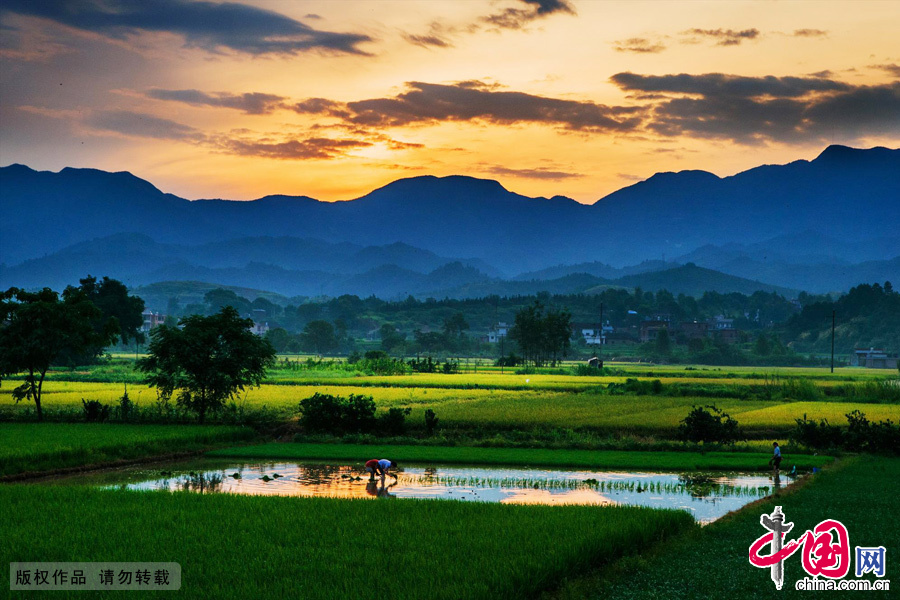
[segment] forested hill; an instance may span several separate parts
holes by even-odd
[[[821,301],[809,304],[787,322],[785,329],[785,338],[795,340],[796,350],[826,352],[830,350],[831,340],[832,310],[836,316],[835,348],[838,353],[850,353],[856,348],[877,348],[892,352],[900,351],[900,292],[896,291],[890,282],[883,284],[866,284],[857,286],[833,302]]]

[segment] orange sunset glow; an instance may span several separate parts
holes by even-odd
[[[0,11],[3,26],[0,164],[23,163],[37,169],[56,170],[69,166],[130,171],[168,192],[189,198],[250,199],[273,193],[307,195],[323,200],[352,199],[403,176],[460,174],[495,179],[511,190],[531,196],[562,194],[587,203],[656,172],[702,168],[725,176],[759,164],[814,157],[829,143],[896,146],[900,137],[900,5],[896,2],[608,2],[577,0],[521,0],[446,2],[376,1],[196,3],[168,0],[161,2],[75,2],[61,8],[56,3],[4,2]]]

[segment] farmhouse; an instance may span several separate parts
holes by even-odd
[[[492,326],[487,336],[487,341],[491,343],[498,343],[503,338],[507,337],[509,329],[508,323],[503,322],[499,322]]]
[[[898,358],[896,354],[890,355],[881,349],[870,348],[868,349],[855,349],[850,359],[850,366],[883,369],[898,369]]]
[[[148,309],[147,309],[142,312],[143,319],[143,323],[140,330],[144,333],[149,333],[154,328],[165,323],[166,316]]]
[[[655,320],[651,321],[644,321],[641,323],[640,334],[640,339],[642,343],[644,343],[656,340],[660,332],[664,330],[668,332],[669,328],[669,322],[661,320]]]

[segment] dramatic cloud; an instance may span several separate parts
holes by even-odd
[[[371,142],[347,139],[312,138],[300,140],[274,141],[270,140],[234,139],[219,138],[218,143],[219,148],[227,153],[248,156],[255,156],[278,159],[329,159],[344,155],[350,150],[371,146]]]
[[[243,111],[244,113],[257,115],[268,114],[277,109],[282,107],[286,97],[262,93],[252,93],[234,94],[223,92],[208,94],[195,89],[178,90],[152,89],[145,93],[148,97],[161,100],[181,102],[197,106],[207,106],[229,108]]]
[[[559,180],[583,177],[583,175],[576,173],[557,171],[541,167],[530,169],[516,169],[499,166],[492,166],[486,169],[489,172],[496,175],[541,180]]]
[[[533,21],[556,13],[575,15],[574,10],[569,3],[564,0],[520,0],[528,8],[508,8],[500,12],[482,18],[481,21],[491,26],[501,29],[521,29]]]
[[[205,136],[200,132],[192,127],[169,120],[145,114],[119,110],[99,111],[89,116],[84,120],[84,124],[96,130],[119,133],[127,136],[186,141],[202,141]]]
[[[793,37],[825,37],[829,34],[827,31],[818,29],[798,29],[793,32]]]
[[[119,39],[140,32],[165,32],[183,36],[186,46],[203,48],[210,51],[229,50],[256,55],[265,54],[292,54],[313,50],[338,53],[366,54],[357,46],[372,39],[367,35],[321,31],[276,12],[238,3],[179,0],[56,0],[37,1],[27,0],[4,0],[0,13],[9,12],[47,19],[71,27]]]
[[[666,49],[666,46],[659,42],[655,42],[645,38],[628,38],[630,39],[615,41],[613,45],[614,49],[619,52],[648,53],[659,53]]]
[[[715,41],[717,46],[732,46],[741,44],[744,40],[752,40],[758,38],[761,33],[755,28],[737,31],[729,29],[705,29],[693,28],[683,32],[682,35],[691,36],[684,40],[685,43],[699,43],[700,38],[707,38]]]
[[[298,113],[326,115],[357,125],[371,127],[395,127],[419,124],[431,124],[447,121],[478,121],[496,124],[537,123],[560,126],[566,129],[591,132],[602,131],[627,131],[639,126],[639,107],[612,107],[591,102],[558,99],[510,91],[498,91],[484,84],[469,81],[451,85],[411,82],[407,84],[409,90],[394,97],[370,99],[343,103],[317,97],[298,103],[293,107]]]
[[[424,47],[439,47],[444,48],[453,46],[450,41],[435,35],[422,35],[404,34],[404,39],[405,39],[412,44]]]
[[[900,135],[900,82],[879,86],[857,86],[822,78],[774,77],[741,77],[721,74],[646,76],[620,72],[611,79],[623,89],[667,93],[669,97],[647,107],[649,116],[645,124],[646,129],[667,137],[681,136],[714,139],[727,139],[744,144],[753,144],[765,141],[793,142],[823,140],[836,130],[846,137]]]
[[[622,89],[630,91],[690,94],[709,96],[746,96],[799,97],[811,92],[832,91],[845,91],[852,88],[849,84],[817,77],[744,77],[717,73],[698,75],[681,74],[656,76],[642,75],[627,72],[614,75],[611,80]]]
[[[900,65],[894,64],[881,64],[879,65],[870,65],[870,69],[871,68],[877,69],[885,72],[894,77],[900,78]]]

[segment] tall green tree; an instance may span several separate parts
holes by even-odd
[[[570,347],[571,325],[571,313],[565,309],[556,310],[547,308],[539,300],[521,310],[516,314],[515,323],[509,334],[510,338],[516,342],[526,361],[530,361],[537,366],[541,366],[548,361],[555,363],[565,356]]]
[[[333,325],[327,321],[323,320],[316,320],[308,323],[305,327],[300,337],[303,350],[315,352],[317,354],[328,352],[336,349],[339,342]]]
[[[25,381],[13,390],[13,397],[18,401],[29,399],[35,402],[38,420],[42,420],[42,387],[47,371],[64,356],[82,356],[92,352],[99,352],[114,340],[119,333],[117,320],[104,320],[99,332],[95,324],[102,319],[102,312],[91,302],[83,291],[70,287],[61,296],[47,288],[35,293],[13,288],[0,294],[0,376],[25,372]]]
[[[168,400],[175,394],[178,404],[196,412],[200,423],[204,422],[207,414],[223,407],[226,401],[249,386],[258,386],[264,378],[267,369],[275,363],[275,350],[269,342],[251,332],[252,320],[240,318],[236,309],[227,305],[216,314],[208,317],[195,315],[180,320],[180,328],[163,325],[152,330],[147,357],[138,361],[138,369],[147,375],[145,382],[157,388],[161,397]]]
[[[139,297],[129,295],[127,287],[120,281],[104,276],[101,281],[91,275],[81,280],[79,288],[85,295],[101,312],[101,318],[97,328],[101,330],[107,320],[116,319],[120,330],[119,337],[123,343],[127,344],[131,340],[142,342],[144,337],[141,329],[143,322],[144,300]]]

